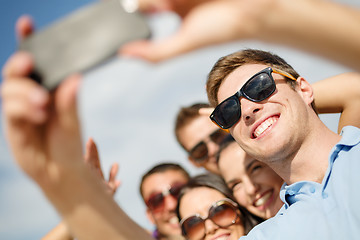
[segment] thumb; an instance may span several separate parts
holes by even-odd
[[[53,110],[54,121],[52,124],[55,124],[54,130],[55,137],[51,140],[57,142],[51,145],[55,147],[61,151],[63,148],[63,154],[69,153],[72,157],[74,153],[76,157],[80,159],[83,157],[82,150],[82,144],[81,139],[80,126],[77,111],[77,93],[80,85],[81,75],[72,75],[63,82],[56,90],[54,96],[54,106]],[[58,144],[62,144],[64,147],[59,148]],[[67,149],[70,152],[66,152]]]

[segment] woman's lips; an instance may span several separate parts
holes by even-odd
[[[230,233],[225,233],[227,234],[222,234],[211,239],[212,240],[228,240],[230,236]]]
[[[273,192],[275,191],[271,190],[269,190],[262,194],[262,196],[255,200],[253,204],[256,207],[262,210],[264,210],[269,204],[272,200]]]

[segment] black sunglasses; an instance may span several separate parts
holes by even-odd
[[[275,82],[271,74],[273,72],[281,75],[292,80],[296,81],[296,78],[287,73],[269,67],[257,73],[253,76],[243,85],[241,89],[232,96],[226,99],[217,106],[214,110],[210,116],[211,120],[222,129],[229,129],[239,120],[241,116],[241,110],[240,97],[244,97],[249,100],[255,102],[260,102],[266,99],[272,95],[276,88]]]
[[[182,230],[182,234],[189,240],[197,240],[202,239],[206,236],[205,222],[208,218],[215,224],[220,227],[225,228],[230,226],[234,224],[239,217],[237,209],[238,209],[238,205],[230,199],[226,198],[218,201],[213,204],[209,209],[208,217],[205,218],[197,214],[181,220],[180,225]]]
[[[191,157],[195,162],[199,163],[203,163],[208,160],[208,151],[207,142],[210,140],[215,143],[219,145],[228,134],[224,131],[220,129],[215,130],[217,131],[212,132],[209,136],[209,140],[207,141],[204,140],[195,145],[189,152],[189,157]]]
[[[169,195],[173,196],[174,198],[178,199],[181,189],[183,188],[185,184],[181,183],[176,183],[169,188],[164,190],[165,191],[155,193],[151,195],[150,196],[145,202],[148,208],[152,211],[153,211],[157,212],[162,210],[164,206],[164,201],[166,196]]]

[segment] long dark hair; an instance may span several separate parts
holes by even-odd
[[[225,197],[230,199],[235,202],[237,202],[231,191],[227,186],[222,177],[211,173],[206,173],[208,174],[203,174],[192,177],[189,181],[184,187],[181,191],[179,195],[176,210],[177,217],[181,220],[180,212],[179,210],[181,201],[183,196],[190,190],[195,188],[204,187],[210,188],[218,191],[224,195]],[[250,213],[247,209],[243,207],[238,204],[238,208],[240,212],[240,218],[244,226],[245,234],[246,234],[255,226],[265,220]]]

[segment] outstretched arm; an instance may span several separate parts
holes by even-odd
[[[118,171],[118,164],[114,163],[111,167],[108,181],[105,180],[104,177],[100,162],[100,159],[96,145],[92,138],[89,138],[86,143],[84,160],[87,165],[93,170],[95,174],[99,176],[99,180],[105,183],[104,187],[110,195],[114,195],[116,191],[120,184],[120,181],[116,180],[116,176]],[[61,222],[42,238],[42,240],[68,240],[73,239],[72,235],[69,229],[64,222]]]
[[[146,231],[129,218],[106,191],[96,175],[84,164],[83,157],[80,127],[77,115],[76,98],[81,77],[77,75],[70,76],[52,93],[48,92],[34,81],[27,77],[33,68],[33,61],[31,56],[25,53],[16,53],[8,60],[3,69],[3,83],[1,89],[5,129],[8,143],[15,159],[20,167],[39,185],[46,196],[60,214],[75,237],[79,239],[152,239]]]
[[[175,34],[165,39],[157,41],[142,41],[130,43],[121,49],[119,53],[140,57],[154,62],[161,61],[198,48],[231,41],[248,39],[252,39],[275,43],[283,44],[320,55],[339,62],[360,71],[360,30],[360,10],[324,0],[299,0],[295,1],[277,0],[209,0],[194,6],[187,12],[179,29]]]
[[[314,91],[315,97],[315,104],[320,114],[321,113],[341,113],[338,128],[339,133],[344,126],[349,125],[360,127],[360,116],[359,112],[360,106],[360,73],[344,73],[333,77],[322,80],[313,84]]]

